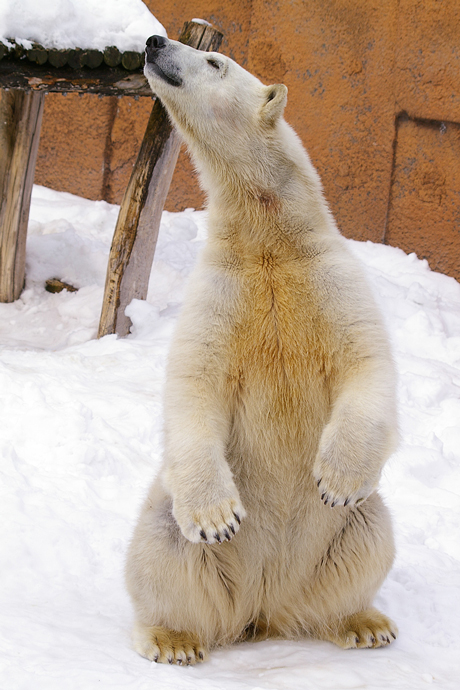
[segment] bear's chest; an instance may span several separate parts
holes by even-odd
[[[277,262],[270,257],[263,257],[247,269],[241,282],[240,305],[235,321],[230,347],[228,382],[248,409],[258,409],[261,415],[281,415],[292,414],[300,408],[304,411],[326,397],[331,369],[331,348],[329,327],[324,320],[315,291],[302,267],[288,262]]]

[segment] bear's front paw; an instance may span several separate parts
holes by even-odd
[[[350,419],[345,416],[328,424],[323,431],[313,469],[313,473],[321,499],[327,505],[334,507],[361,503],[377,488],[383,464],[388,454],[390,432],[387,425],[358,417]]]
[[[367,478],[360,472],[339,470],[332,467],[320,457],[317,460],[314,467],[314,478],[317,485],[320,497],[324,504],[333,508],[336,506],[356,505],[362,502],[377,488],[378,482],[378,478]]]
[[[336,486],[334,480],[330,485],[324,477],[317,478],[315,477],[319,491],[320,497],[325,505],[329,504],[331,508],[338,506],[356,505],[363,502],[375,489],[375,485],[371,486],[366,484],[358,489],[354,489],[353,482],[348,482],[344,481],[340,487]]]
[[[247,515],[235,488],[235,496],[224,498],[208,505],[193,509],[188,509],[184,506],[174,506],[174,515],[184,536],[193,543],[205,542],[209,544],[220,543],[231,540],[234,535],[238,532],[242,519]]]

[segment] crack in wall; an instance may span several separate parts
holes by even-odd
[[[407,111],[401,110],[395,117],[394,134],[392,146],[392,159],[390,179],[390,185],[382,241],[383,244],[388,244],[387,239],[390,215],[394,197],[394,190],[396,179],[396,166],[398,146],[398,137],[401,124],[407,122],[411,122],[417,125],[425,127],[430,127],[438,129],[442,132],[446,131],[448,125],[459,126],[460,124],[456,121],[444,119],[440,120],[428,118],[416,117],[409,115]]]
[[[111,203],[114,203],[112,185],[112,167],[111,167],[113,155],[113,130],[118,110],[118,97],[113,96],[111,99],[108,121],[108,126],[104,151],[103,160],[103,170],[101,190],[101,198]]]

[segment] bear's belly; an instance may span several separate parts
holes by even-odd
[[[265,495],[268,491],[274,494],[282,487],[285,494],[299,498],[299,484],[311,489],[313,482],[311,470],[321,434],[330,413],[328,363],[316,333],[311,331],[301,317],[301,309],[291,301],[292,309],[267,309],[262,317],[252,312],[250,321],[234,340],[230,360],[227,395],[232,402],[232,423],[228,449],[228,461],[234,474],[254,498],[262,485]],[[265,474],[264,482],[260,481],[260,472]]]
[[[326,510],[320,498],[312,470],[321,434],[329,416],[329,405],[324,378],[308,366],[298,366],[295,376],[288,377],[285,371],[274,364],[265,375],[257,375],[249,368],[241,368],[246,374],[241,380],[238,392],[235,396],[231,430],[227,447],[227,459],[247,515],[239,536],[243,538],[246,553],[251,553],[254,561],[259,560],[265,575],[266,586],[270,589],[271,610],[277,601],[281,608],[284,600],[285,578],[302,583],[308,581],[327,544],[338,529],[342,516]],[[284,576],[280,571],[280,553],[286,565]]]

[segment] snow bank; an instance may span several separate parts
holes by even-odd
[[[0,42],[6,43],[8,38],[13,38],[27,48],[31,47],[31,40],[38,43],[49,49],[78,48],[103,50],[108,46],[116,46],[121,51],[143,51],[146,39],[153,34],[166,35],[165,29],[150,12],[142,0],[0,0]]]
[[[132,335],[122,341],[113,336],[94,341],[101,305],[108,252],[118,209],[104,202],[92,202],[35,186],[33,195],[27,257],[27,285],[19,301],[0,305],[0,473],[0,688],[7,690],[81,690],[129,688],[136,690],[225,690],[420,689],[432,683],[443,690],[458,688],[460,660],[456,627],[460,611],[460,287],[455,280],[430,271],[426,263],[391,247],[349,241],[351,248],[364,263],[391,332],[398,371],[402,445],[387,465],[381,487],[394,518],[398,553],[395,564],[375,603],[398,622],[401,637],[388,649],[343,651],[328,643],[316,641],[246,643],[215,651],[209,662],[193,669],[151,664],[131,651],[129,639],[132,613],[123,582],[124,553],[144,495],[161,459],[161,395],[167,350],[188,275],[206,235],[205,212],[164,213],[147,302],[133,301],[128,310],[134,324]],[[80,286],[77,293],[48,294],[43,287],[45,278],[58,277]]]

